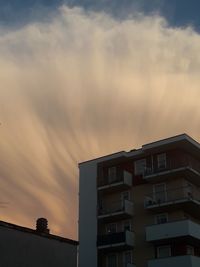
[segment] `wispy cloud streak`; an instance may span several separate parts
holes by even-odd
[[[199,104],[200,36],[190,28],[182,29],[169,27],[160,16],[146,17],[136,14],[126,20],[119,21],[103,13],[87,12],[78,8],[70,9],[64,5],[48,23],[32,23],[18,30],[1,29],[0,44],[0,79],[1,83],[0,96],[0,114],[2,123],[0,127],[0,183],[1,201],[10,202],[6,209],[1,209],[1,219],[32,226],[33,220],[40,216],[48,217],[53,232],[76,238],[78,186],[78,173],[77,162],[123,149],[130,149],[143,143],[185,131],[199,140],[199,125],[200,113]]]

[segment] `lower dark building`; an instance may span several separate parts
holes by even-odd
[[[73,240],[50,234],[47,225],[47,220],[43,218],[37,219],[37,227],[35,230],[28,228],[1,221],[0,222],[0,266],[3,267],[77,267],[77,250],[78,242]]]

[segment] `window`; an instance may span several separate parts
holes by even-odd
[[[132,263],[132,251],[127,251],[125,252],[124,253],[124,267],[127,267],[127,265]]]
[[[130,200],[130,192],[129,191],[125,191],[121,193],[121,204],[123,209],[125,205],[125,203],[126,200]]]
[[[160,258],[170,257],[171,255],[171,246],[159,246],[161,247],[157,247],[157,257]]]
[[[186,195],[188,198],[192,198],[193,196],[193,190],[194,186],[190,183],[188,182],[187,181],[185,189],[186,193]]]
[[[108,179],[109,183],[115,182],[117,178],[117,170],[115,166],[113,167],[108,168]]]
[[[131,225],[131,221],[124,221],[123,227],[124,231],[128,230],[126,231],[131,231],[132,230],[131,227],[132,229]]]
[[[158,168],[161,169],[165,169],[166,167],[166,154],[164,153],[157,155]]]
[[[117,267],[117,255],[115,254],[109,254],[107,257],[107,267]]]
[[[194,247],[187,245],[186,250],[187,248],[187,255],[194,255]]]
[[[101,215],[103,208],[103,202],[101,198],[99,199],[98,200],[98,211]]]
[[[146,168],[146,159],[143,159],[135,161],[134,165],[135,171],[135,175],[142,175],[144,172]]]
[[[168,214],[166,213],[162,213],[164,214],[159,214],[155,216],[155,223],[158,224],[162,224],[168,222]]]
[[[154,197],[154,201],[158,204],[160,203],[164,203],[167,199],[166,184],[164,183],[160,183],[162,184],[155,184],[153,188]]]
[[[112,224],[108,224],[106,227],[107,234],[108,233],[116,233],[117,231],[117,227],[116,223],[110,223]]]
[[[121,193],[121,196],[122,200],[130,200],[130,192],[129,191],[125,191]]]

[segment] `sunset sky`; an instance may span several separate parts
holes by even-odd
[[[122,150],[137,148],[146,143],[185,132],[200,142],[200,108],[199,104],[200,94],[200,1],[196,0],[111,0],[70,0],[66,1],[56,0],[0,0],[0,159],[0,219],[24,226],[35,227],[35,220],[40,216],[48,218],[52,233],[77,239],[78,189],[78,162]]]

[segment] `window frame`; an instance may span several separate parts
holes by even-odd
[[[130,191],[128,190],[126,191],[121,192],[121,199],[122,201],[126,200],[130,201]],[[128,198],[126,199],[123,197],[125,193],[128,193]]]
[[[167,223],[169,220],[169,218],[168,213],[158,213],[160,214],[156,214],[154,218],[155,220],[155,224],[161,224]],[[161,223],[163,222],[158,223],[160,222],[158,222],[158,217],[163,215],[166,216],[166,222]]]
[[[129,251],[124,251],[123,254],[123,266],[126,267],[128,266],[126,265],[130,263],[128,262],[127,264],[126,260],[126,256],[124,256],[128,253],[130,253],[131,257],[131,261],[130,264],[134,263],[133,262],[133,255],[132,250],[127,250]]]
[[[163,246],[158,246],[157,249],[157,258],[165,258],[173,256],[172,255],[172,250],[171,245],[165,245]],[[159,250],[163,248],[169,248],[169,256],[165,257],[160,257],[160,255]]]
[[[109,234],[116,233],[117,231],[117,227],[117,223],[110,223],[106,224],[106,233]],[[115,225],[115,229],[116,231],[114,232],[109,232],[108,230],[110,225],[111,226],[112,225]]]
[[[186,245],[186,254],[189,255],[193,255],[194,257],[194,247],[190,245]],[[192,253],[188,253],[188,249],[191,249],[192,251]]]
[[[130,201],[130,191],[124,191],[122,192],[121,193],[121,205],[123,209],[125,206],[125,201]],[[122,196],[126,193],[128,193],[128,199],[126,199]]]
[[[115,166],[111,166],[109,167],[108,168],[108,183],[111,184],[115,182],[116,180],[117,182],[117,167]],[[113,169],[114,171],[112,174]]]
[[[143,175],[147,166],[147,162],[146,158],[142,158],[144,159],[141,159],[134,161],[134,175],[136,176]],[[142,166],[139,167],[136,165],[141,163],[143,162],[145,163],[140,165]]]
[[[158,169],[166,169],[167,165],[167,160],[166,153],[159,153],[161,154],[157,154],[157,165]],[[162,162],[164,162],[164,165],[161,165]],[[164,161],[162,158],[164,155]]]
[[[122,227],[123,231],[130,231],[131,232],[132,231],[132,227],[131,220],[125,220],[127,221],[123,221],[123,229]],[[127,229],[125,229],[125,224],[129,225],[129,230]]]
[[[110,267],[109,265],[109,261],[108,263],[109,259],[108,261],[109,256],[115,256],[116,260],[116,267],[118,267],[118,257],[117,253],[111,253],[107,255],[106,260],[106,266],[109,267]]]
[[[164,198],[166,202],[167,200],[167,187],[165,182],[162,183],[154,184],[153,185],[153,199],[157,204],[156,193],[158,193],[163,192],[164,194]],[[165,190],[156,192],[155,188],[157,188],[155,187],[160,185],[164,185],[164,189]],[[160,202],[163,203],[165,202]]]

